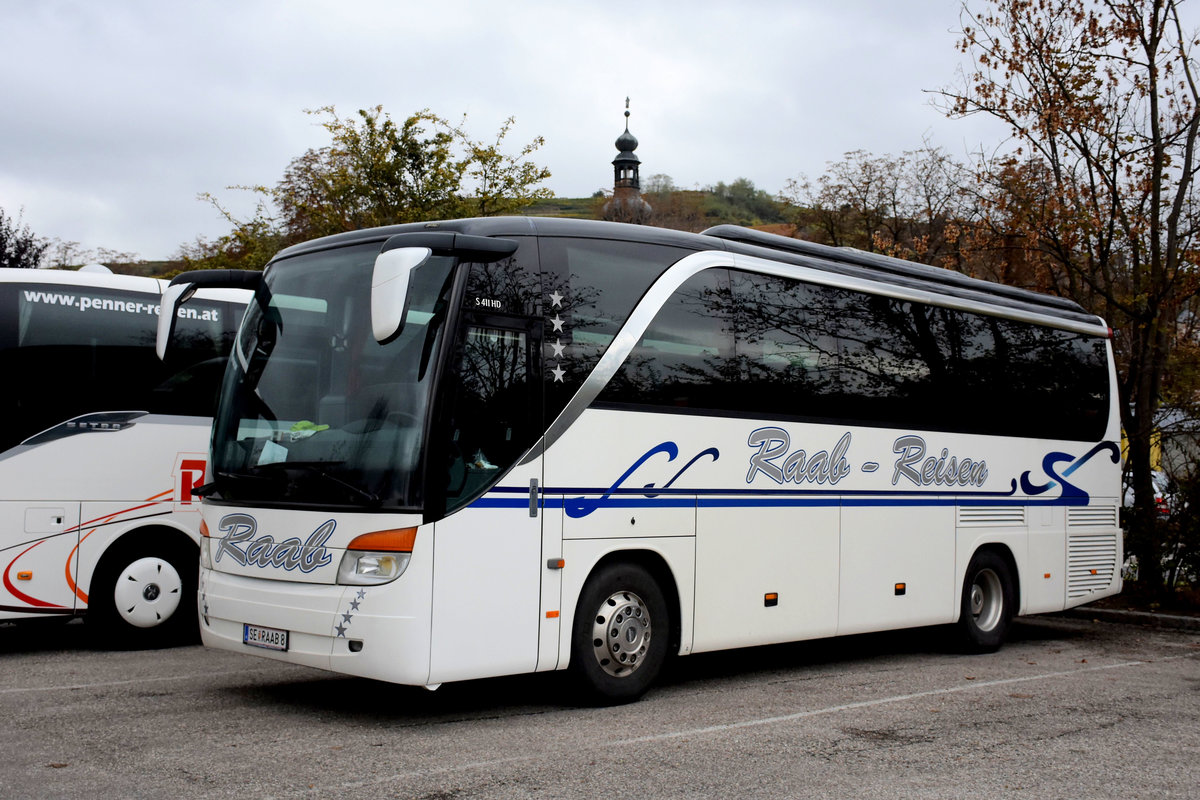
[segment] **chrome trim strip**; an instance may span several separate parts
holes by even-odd
[[[523,465],[532,461],[559,439],[599,394],[615,374],[644,333],[659,310],[675,291],[689,278],[705,269],[732,266],[730,253],[708,251],[689,255],[672,265],[647,290],[583,384],[548,428],[541,439],[535,444],[519,463]]]
[[[731,267],[746,271],[802,280],[806,282],[955,309],[1018,321],[1030,322],[1037,325],[1108,338],[1108,328],[1101,323],[1088,323],[1030,311],[928,291],[907,288],[885,282],[847,276],[801,266],[776,262],[765,259],[733,253],[728,253],[725,258],[733,257]]]
[[[530,463],[559,439],[600,394],[642,337],[659,310],[682,284],[701,271],[713,268],[726,268],[799,280],[806,282],[987,315],[1085,334],[1108,337],[1108,328],[1101,324],[1091,324],[925,291],[773,261],[759,257],[721,251],[705,251],[691,254],[672,265],[650,286],[587,378],[559,415],[547,428],[543,436],[520,461],[520,465]]]

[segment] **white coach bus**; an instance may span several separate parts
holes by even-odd
[[[236,340],[214,421],[212,481],[202,488],[205,526],[198,602],[205,644],[355,675],[414,685],[569,668],[586,690],[608,701],[630,700],[644,692],[667,656],[888,629],[955,623],[968,649],[996,649],[1015,614],[1056,611],[1120,591],[1119,440],[1114,367],[1106,324],[1073,303],[902,261],[723,226],[695,235],[644,227],[556,219],[496,218],[388,227],[339,235],[288,248],[268,266]],[[169,294],[224,280],[194,273],[179,276]]]
[[[177,346],[165,362],[156,358],[154,346],[163,280],[104,273],[4,269],[0,271],[0,372],[5,378],[0,409],[0,621],[86,614],[113,643],[147,645],[165,643],[195,629],[194,592],[198,553],[199,503],[189,492],[205,482],[211,414],[233,336],[249,295],[245,290],[210,292],[179,312]]]

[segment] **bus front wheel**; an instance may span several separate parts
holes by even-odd
[[[585,585],[576,610],[572,635],[570,670],[577,686],[588,702],[619,703],[635,700],[643,694],[657,676],[665,659],[670,635],[670,620],[663,594],[655,579],[643,568],[634,564],[617,563],[602,567]]]
[[[170,542],[145,543],[138,540],[124,545],[119,544],[105,556],[94,574],[89,599],[89,621],[97,626],[105,644],[120,647],[153,647],[173,645],[187,640],[197,629],[195,604],[198,563],[196,555],[189,558],[186,548]]]
[[[1015,600],[1011,570],[1007,561],[999,554],[991,550],[981,550],[974,555],[968,567],[963,586],[958,627],[961,643],[968,652],[983,653],[995,651],[1002,645],[1014,612]]]

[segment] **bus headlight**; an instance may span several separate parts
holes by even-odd
[[[350,542],[339,566],[338,583],[345,585],[375,585],[387,583],[400,577],[408,567],[415,543],[416,527],[372,532],[358,536]]]
[[[344,554],[339,567],[338,584],[370,585],[387,583],[401,576],[408,566],[411,557],[409,553],[348,551]]]

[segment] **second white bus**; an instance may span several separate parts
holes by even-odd
[[[198,559],[199,503],[190,490],[206,482],[211,415],[232,340],[249,292],[228,289],[205,293],[179,312],[176,346],[165,363],[155,357],[155,338],[163,280],[105,273],[0,269],[0,372],[4,377],[0,412],[0,621],[86,616],[111,644],[148,646],[197,637],[194,597]]]
[[[585,690],[606,701],[633,700],[647,689],[667,656],[905,627],[954,623],[968,649],[998,648],[1014,615],[1062,610],[1121,590],[1122,541],[1118,521],[1120,473],[1114,363],[1105,323],[1068,301],[978,281],[944,270],[723,226],[698,236],[638,226],[512,217],[402,226],[345,234],[285,249],[269,264],[239,333],[216,413],[198,601],[205,644],[346,673],[414,685],[569,668]],[[177,289],[223,280],[181,275]]]

